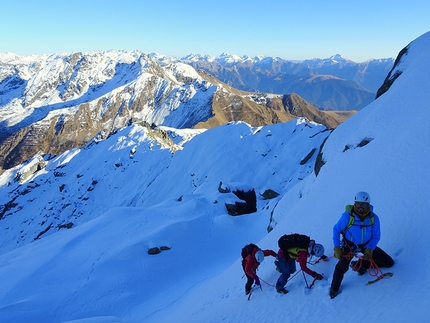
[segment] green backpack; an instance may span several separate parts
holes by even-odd
[[[354,226],[355,218],[354,219],[353,205],[346,205],[345,208],[346,211],[349,211],[350,217],[347,227],[341,232],[344,234],[346,230],[347,230],[353,226]],[[370,225],[360,225],[358,226],[364,227],[373,226],[374,224],[374,215],[372,211],[371,210],[370,221]]]

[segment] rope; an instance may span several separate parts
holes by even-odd
[[[259,278],[260,280],[261,281],[265,283],[269,286],[273,287],[277,287],[276,286],[271,284],[267,282],[261,278]]]
[[[370,266],[367,270],[370,276],[379,278],[379,277],[383,275],[382,271],[373,259],[372,258],[367,260],[370,262]],[[348,258],[350,254],[354,255],[351,257],[355,257],[358,258],[356,265],[353,267],[358,271],[363,265],[363,263],[364,257],[353,252],[352,252],[350,248],[350,252],[347,254],[341,256]]]
[[[311,265],[314,265],[324,260],[327,260],[331,258],[334,258],[334,256],[332,256],[324,259],[320,258],[316,260],[311,261],[310,259],[307,263]],[[297,271],[292,275],[288,278],[287,283],[291,281],[295,276],[301,272],[302,272],[301,268],[300,270]],[[315,278],[310,286],[309,286],[307,282],[306,278],[303,271],[303,273],[304,279],[306,284],[308,288],[312,288],[312,287],[314,284],[316,279]],[[263,282],[269,286],[276,288],[276,286],[269,283],[264,280],[260,277],[259,276],[259,280]],[[242,277],[242,278],[246,276],[246,274],[245,273]],[[261,285],[260,286],[261,288]]]
[[[379,267],[378,267],[376,263],[373,259],[369,259],[370,263],[370,266],[368,270],[370,276],[376,277],[380,278],[379,277],[384,274],[383,273]]]
[[[321,259],[321,257],[316,260],[309,260],[308,259],[307,264],[312,265],[314,265],[321,262],[322,261],[327,261],[332,258],[334,258],[334,256],[329,256],[331,257],[325,256],[327,257],[323,259],[322,257]]]
[[[293,274],[295,275],[290,276],[288,280],[287,279],[287,283],[291,280],[298,274],[302,271],[301,269],[295,273]],[[261,278],[259,276],[260,281],[261,281],[268,285],[269,286],[276,288],[276,286],[271,284],[267,282]]]
[[[346,255],[342,254],[342,257],[344,257],[349,260],[355,257],[356,256],[358,257],[355,251],[354,252],[352,247],[351,249],[351,247],[348,243],[347,239],[344,238],[343,240],[346,245],[349,249],[349,251]]]

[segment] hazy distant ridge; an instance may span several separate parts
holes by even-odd
[[[308,101],[321,109],[328,110],[360,110],[374,100],[376,92],[381,85],[395,62],[393,58],[373,59],[359,64],[337,55],[324,59],[311,59],[298,62],[286,60],[278,57],[270,57],[258,56],[254,57],[223,54],[219,56],[198,55],[189,55],[181,58],[164,56],[154,53],[150,55],[162,63],[173,62],[183,62],[189,64],[198,70],[203,70],[215,76],[224,82],[236,88],[247,91],[256,91],[283,94],[296,93]]]

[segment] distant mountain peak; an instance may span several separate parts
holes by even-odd
[[[328,59],[330,60],[337,61],[344,61],[348,59],[346,59],[340,54],[336,54],[332,56]]]

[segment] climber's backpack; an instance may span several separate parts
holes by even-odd
[[[359,226],[362,228],[363,228],[375,225],[374,224],[374,214],[371,210],[370,217],[370,225],[356,224],[354,224],[355,220],[353,209],[353,205],[346,205],[345,208],[345,210],[349,212],[350,216],[349,221],[347,226],[342,232],[342,234],[344,234],[346,230],[347,230],[353,226]]]
[[[242,249],[241,253],[242,259],[242,265],[243,269],[245,265],[245,257],[252,253],[252,250],[253,252],[254,248],[258,248],[258,246],[252,243],[245,245]]]
[[[288,257],[289,255],[288,249],[293,248],[298,248],[307,249],[310,243],[310,237],[302,234],[295,233],[293,234],[286,234],[280,237],[278,241],[278,245],[281,250],[283,251],[284,255]]]
[[[251,243],[247,245],[242,248],[241,254],[242,258],[244,258],[250,254],[251,254],[251,252],[255,249],[253,248],[258,248],[258,246],[252,243]]]

